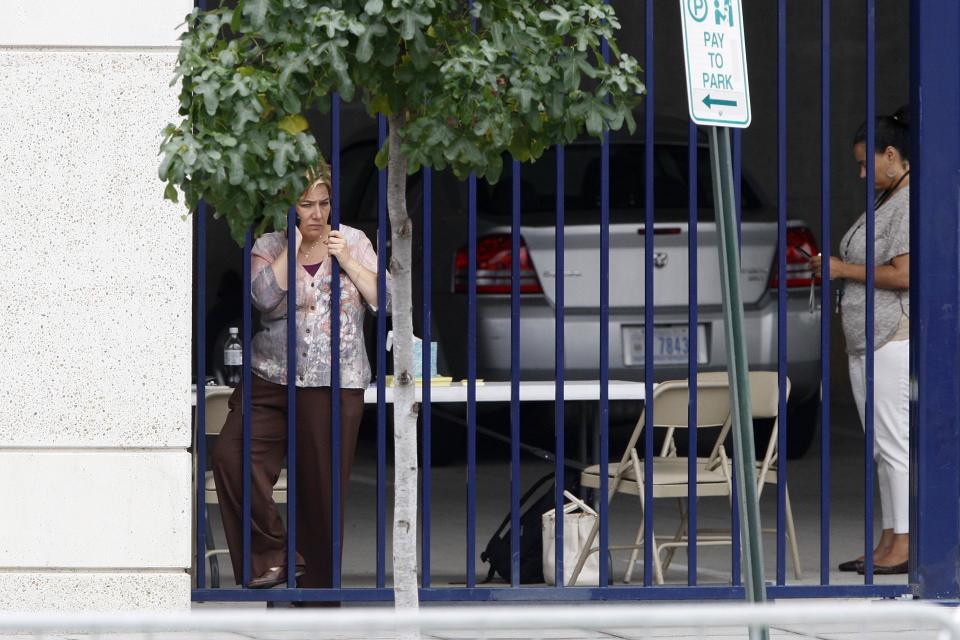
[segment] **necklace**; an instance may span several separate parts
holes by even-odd
[[[302,254],[303,260],[301,261],[305,264],[314,264],[317,262],[322,261],[322,258],[319,260],[311,262],[313,259],[314,251],[320,247],[324,246],[322,242],[318,241],[313,244],[308,250],[304,250],[305,245],[301,245],[300,251]]]
[[[884,190],[877,198],[874,203],[874,208],[875,210],[888,200],[894,193],[903,181],[909,174],[911,170],[907,169],[894,184],[891,188]]]
[[[876,199],[873,206],[874,212],[890,198],[910,172],[909,168],[896,182],[892,187],[883,191]],[[858,231],[862,227],[866,224],[866,218],[857,225],[853,231],[848,237],[841,252],[841,259],[846,260],[851,242]]]

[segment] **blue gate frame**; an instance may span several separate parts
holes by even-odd
[[[785,483],[778,483],[776,579],[768,588],[768,597],[895,597],[905,595],[943,599],[960,599],[960,361],[960,58],[960,6],[953,0],[913,0],[910,9],[911,102],[915,112],[913,141],[912,238],[911,265],[911,414],[911,567],[908,584],[873,585],[871,550],[873,545],[872,352],[867,352],[867,396],[865,452],[865,548],[868,566],[863,584],[829,584],[829,490],[821,490],[820,585],[787,584],[785,573]],[[644,510],[644,573],[642,586],[607,586],[607,566],[601,561],[599,585],[594,587],[519,586],[520,449],[519,444],[519,286],[511,292],[511,545],[512,583],[508,588],[476,585],[476,512],[477,178],[468,179],[468,266],[467,547],[465,587],[434,587],[430,581],[430,384],[423,382],[422,566],[422,601],[492,600],[501,601],[744,599],[738,544],[731,545],[731,585],[697,585],[695,533],[690,536],[688,581],[686,586],[654,586],[651,573],[652,509]],[[197,508],[197,601],[391,601],[394,592],[386,586],[386,485],[385,316],[378,314],[376,586],[341,589],[339,540],[333,535],[334,586],[330,589],[298,589],[292,576],[284,590],[205,589],[205,512]],[[777,141],[779,317],[786,316],[787,149],[786,0],[776,0],[778,21]],[[610,145],[606,136],[601,150],[600,355],[600,466],[608,464],[609,411],[606,385],[608,376]],[[822,0],[822,32],[822,245],[830,248],[830,0]],[[564,298],[563,277],[556,278],[556,505],[561,506],[564,468]],[[697,375],[696,155],[697,127],[689,125],[690,192],[689,377]],[[205,314],[206,208],[202,203],[196,214],[197,264],[197,380],[205,380]],[[821,373],[823,384],[820,486],[829,487],[830,312],[821,314]],[[424,205],[423,340],[429,345],[431,320],[431,171],[423,170]],[[644,62],[648,93],[644,124],[646,141],[654,140],[654,0],[645,2],[646,36]],[[875,0],[866,0],[867,147],[873,147],[875,39]],[[520,164],[513,162],[511,282],[520,282]],[[251,342],[250,266],[251,236],[248,232],[244,258],[244,388],[249,390]],[[645,326],[653,326],[653,233],[645,233]],[[340,104],[334,95],[331,114],[333,184],[340,185]],[[654,228],[653,144],[646,144],[645,228]],[[294,576],[295,472],[288,477],[288,574]],[[244,581],[249,580],[250,510],[249,463],[244,466]],[[386,174],[381,170],[378,182],[378,247],[387,247]],[[564,151],[556,149],[556,228],[564,228]],[[295,379],[295,299],[288,300],[288,379]],[[204,393],[197,393],[197,457],[205,461]],[[557,518],[556,578],[563,583],[563,518]],[[601,499],[599,548],[603,558],[608,548],[607,503]],[[872,154],[868,154],[866,192],[868,233],[872,232]],[[334,503],[339,497],[339,432],[333,429]],[[786,376],[786,322],[778,325],[780,377]],[[781,383],[779,447],[786,451],[786,396]],[[295,457],[295,415],[288,414],[288,462],[293,469]],[[734,166],[739,210],[741,138],[734,132]],[[647,429],[644,463],[648,479],[653,465],[653,429]],[[556,274],[564,274],[563,233],[556,236]],[[646,332],[645,371],[653,371],[653,331]],[[831,286],[825,277],[820,292],[823,310],[831,309]],[[337,364],[334,359],[333,421],[339,416]],[[204,469],[200,464],[196,494],[198,505],[204,505]],[[386,251],[379,251],[379,288],[385,289]],[[332,223],[340,222],[339,189],[333,189]],[[696,502],[689,501],[689,530],[697,532]],[[250,423],[244,418],[244,451],[249,455]],[[337,312],[333,312],[333,349],[338,349]],[[696,397],[691,393],[690,422],[696,423]],[[653,397],[653,377],[646,376],[646,398]],[[429,349],[423,349],[423,371],[430,371]],[[646,504],[652,504],[652,483],[645,483]],[[379,119],[379,142],[385,139],[386,122]],[[333,278],[334,306],[338,306],[338,278]],[[650,425],[655,407],[648,401],[646,409]],[[781,456],[779,473],[786,475],[786,456]],[[249,391],[243,399],[244,413],[249,416]],[[601,474],[600,496],[606,493],[606,476]],[[339,510],[334,507],[334,530],[339,529]],[[872,322],[867,322],[867,343],[872,342]],[[691,481],[697,472],[693,461],[688,470]],[[295,270],[295,252],[291,251],[289,269]],[[696,447],[696,429],[691,429],[691,447]],[[737,540],[737,516],[730,522]],[[290,408],[296,387],[289,385]]]
[[[911,195],[911,210],[918,212],[911,220],[911,241],[924,250],[911,252],[911,306],[919,321],[911,324],[912,388],[911,444],[912,498],[911,530],[916,541],[911,550],[911,582],[917,584],[919,597],[957,599],[960,595],[958,543],[960,515],[960,368],[958,361],[958,330],[960,326],[960,177],[960,5],[950,0],[915,0],[911,4],[911,101],[916,115],[912,154],[917,168]]]

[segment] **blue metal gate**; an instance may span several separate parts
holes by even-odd
[[[786,578],[787,482],[777,482],[775,579],[768,586],[769,597],[957,597],[960,446],[957,361],[960,294],[957,278],[960,141],[958,133],[960,11],[951,0],[914,0],[911,5],[911,99],[920,122],[913,140],[914,173],[912,243],[925,251],[911,251],[912,356],[911,571],[907,582],[877,585],[873,578],[873,353],[867,349],[863,496],[865,501],[864,546],[866,569],[862,583],[831,584],[830,430],[832,289],[826,276],[817,290],[821,306],[820,374],[822,385],[820,448],[820,562],[818,584],[791,583]],[[637,586],[610,585],[607,564],[601,561],[595,586],[564,586],[563,518],[556,518],[555,586],[520,586],[521,349],[522,212],[523,202],[521,166],[511,163],[509,271],[510,351],[511,582],[508,586],[477,585],[477,433],[478,283],[491,274],[478,274],[478,186],[474,176],[468,180],[467,240],[464,289],[466,297],[466,551],[463,586],[437,586],[431,583],[431,417],[431,380],[425,374],[422,388],[421,599],[425,601],[492,600],[573,600],[742,599],[739,544],[731,544],[729,583],[698,583],[696,476],[699,472],[695,455],[688,456],[688,570],[685,584],[654,585],[654,509],[643,509],[643,582]],[[377,462],[375,583],[364,587],[342,587],[340,538],[332,536],[333,586],[329,589],[299,589],[294,579],[296,546],[295,385],[288,384],[287,492],[288,576],[286,589],[208,588],[205,555],[207,545],[205,393],[197,393],[196,585],[194,601],[390,601],[394,594],[387,581],[387,461],[386,314],[378,313],[376,326]],[[789,273],[787,65],[787,1],[775,0],[777,21],[777,286],[777,369],[780,381],[778,449],[787,451],[787,317]],[[609,384],[611,143],[606,135],[600,148],[599,223],[599,380],[597,464],[608,469],[610,418]],[[565,281],[564,233],[558,231],[555,242],[555,419],[554,450],[557,510],[563,509],[565,479]],[[636,221],[645,230],[654,230],[656,72],[662,65],[654,57],[654,26],[663,3],[644,2],[644,67],[648,93],[644,115],[644,165],[643,216]],[[688,380],[698,379],[698,129],[691,123],[687,130],[688,200]],[[831,1],[821,1],[821,247],[831,248]],[[250,406],[252,315],[250,302],[252,230],[244,249],[243,310],[244,515],[243,584],[250,580]],[[423,346],[431,343],[434,268],[432,227],[433,173],[425,168],[421,175],[423,194],[421,317]],[[197,380],[202,386],[206,371],[206,255],[208,213],[202,204],[196,215],[197,261]],[[874,147],[876,41],[874,0],[865,0],[866,86],[867,149]],[[341,168],[341,107],[334,95],[329,119],[333,190],[331,221],[335,229],[340,222],[341,194]],[[654,327],[654,267],[657,233],[643,232],[643,326]],[[387,263],[386,174],[380,171],[377,184],[378,289],[385,292]],[[565,229],[565,149],[555,149],[555,229]],[[654,435],[652,427],[643,431],[644,504],[653,505]],[[287,299],[287,380],[297,379],[295,295]],[[333,504],[340,504],[340,430],[332,429]],[[608,501],[599,499],[599,558],[606,558],[609,548]],[[865,192],[868,238],[873,233],[873,160],[869,152]],[[690,385],[689,451],[697,451],[697,385]],[[644,375],[645,419],[655,425],[655,375]],[[332,352],[339,352],[339,278],[333,277]],[[339,424],[339,363],[333,358],[332,424]],[[653,331],[645,331],[643,371],[655,373]],[[733,137],[738,209],[743,141],[738,130]],[[732,540],[739,540],[735,498],[729,515]],[[599,496],[608,495],[609,475],[599,472]],[[431,371],[430,348],[422,349],[422,372]],[[780,455],[776,474],[787,478],[787,456]],[[333,532],[341,528],[340,509],[332,508]],[[288,270],[296,271],[295,250],[289,250]],[[866,322],[867,345],[873,342],[873,322]],[[378,122],[380,145],[386,136],[386,122]],[[867,297],[867,318],[872,317],[873,293]],[[867,270],[867,291],[873,291],[873,274]],[[292,208],[287,223],[296,222]]]

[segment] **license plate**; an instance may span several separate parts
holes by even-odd
[[[654,364],[688,364],[690,342],[688,325],[677,325],[656,325],[654,329],[653,342],[653,358]],[[622,326],[622,333],[624,362],[626,366],[645,366],[645,326]],[[698,348],[697,361],[702,364],[708,362],[705,325],[698,325]]]

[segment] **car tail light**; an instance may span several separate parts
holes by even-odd
[[[477,294],[509,294],[512,290],[511,276],[512,254],[512,242],[510,234],[494,234],[481,237],[477,243]],[[538,279],[525,244],[521,238],[520,244],[519,269],[520,267],[519,293],[544,293]],[[468,256],[467,247],[463,246],[456,252],[453,288],[456,293],[467,293],[468,277]]]
[[[818,255],[818,247],[812,231],[806,227],[789,227],[786,232],[786,288],[810,286],[812,281],[819,285],[821,281],[820,277],[814,278],[810,263],[810,256]],[[770,288],[778,288],[779,284],[778,273],[778,255],[774,261],[770,282]]]

